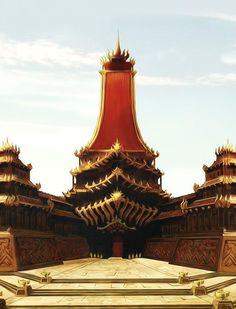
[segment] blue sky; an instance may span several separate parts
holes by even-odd
[[[139,124],[144,140],[153,148],[161,152],[157,162],[158,167],[166,173],[163,180],[165,190],[175,195],[179,195],[191,192],[194,182],[202,183],[204,179],[203,164],[211,164],[214,159],[214,149],[229,139],[232,144],[236,143],[236,1],[181,0],[151,1],[120,1],[116,3],[109,1],[47,0],[0,0],[0,105],[1,109],[0,124],[0,141],[8,138],[21,147],[21,157],[25,163],[33,163],[32,180],[42,184],[42,189],[51,193],[60,194],[71,187],[71,178],[69,170],[79,164],[73,154],[75,149],[79,149],[88,143],[95,127],[99,111],[100,89],[100,57],[115,46],[118,29],[121,37],[121,47],[128,49],[136,61],[136,101]]]

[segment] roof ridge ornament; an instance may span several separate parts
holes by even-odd
[[[111,147],[111,151],[120,152],[122,148],[122,145],[120,143],[118,138],[116,138],[116,140],[112,145]]]
[[[230,140],[228,139],[227,138],[227,142],[226,144],[221,146],[222,147],[218,146],[220,147],[216,148],[215,152],[216,156],[219,156],[223,154],[232,153],[236,153],[236,147],[228,141]]]
[[[0,148],[0,152],[2,152],[6,151],[11,152],[17,155],[19,155],[20,151],[20,148],[17,146],[12,144],[14,143],[10,142],[9,141],[7,137],[5,142],[2,142],[2,146]]]
[[[103,69],[108,70],[133,70],[133,66],[135,65],[135,61],[134,58],[130,57],[129,51],[124,49],[122,52],[120,45],[120,40],[119,31],[118,33],[118,37],[116,46],[114,50],[110,52],[108,49],[107,55],[103,56],[101,59],[101,63],[103,67]]]

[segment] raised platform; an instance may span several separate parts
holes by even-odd
[[[84,238],[78,236],[76,237],[62,237],[49,232],[42,232],[30,230],[10,229],[6,231],[0,231],[0,271],[13,271],[36,268],[53,265],[62,264],[63,260],[81,258],[89,257],[89,250],[87,242]]]
[[[144,257],[160,260],[168,261],[169,263],[183,266],[199,268],[221,272],[236,272],[236,233],[226,232],[221,236],[195,236],[171,238],[152,238],[147,241],[144,251]]]
[[[3,296],[6,300],[8,308],[22,309],[37,308],[115,308],[171,308],[175,309],[180,308],[203,308],[213,308],[214,292],[220,288],[224,288],[230,291],[230,295],[232,302],[236,301],[236,275],[219,273],[197,269],[171,265],[166,262],[140,258],[130,260],[124,259],[94,259],[84,259],[66,262],[62,265],[54,266],[43,268],[8,274],[4,273],[0,274],[0,283],[2,287]],[[24,297],[15,296],[14,288],[16,289],[20,277],[29,279],[32,287],[31,295]],[[207,295],[199,296],[194,296],[191,288],[192,282],[200,279],[204,279],[207,290]],[[50,284],[40,283],[40,274],[42,270],[46,270],[50,272],[53,280]],[[190,276],[190,282],[183,284],[178,283],[178,274],[182,271],[188,271]]]

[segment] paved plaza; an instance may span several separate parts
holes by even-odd
[[[214,294],[217,289],[222,288],[230,292],[230,299],[236,301],[236,278],[233,274],[229,275],[218,274],[209,271],[178,266],[172,265],[165,262],[141,258],[131,259],[132,260],[116,258],[104,259],[90,258],[86,259],[68,261],[61,265],[8,274],[9,275],[1,274],[1,289],[3,293],[3,297],[6,301],[8,308],[101,308],[212,308],[212,303],[214,298]],[[26,278],[30,280],[30,284],[32,288],[32,293],[28,296],[16,296],[14,292],[14,286],[18,286],[18,279]],[[192,287],[193,281],[198,279],[204,279],[204,284],[208,291],[207,295],[198,296],[194,296],[192,292]],[[39,282],[42,271],[48,271],[53,280],[49,284]],[[188,272],[190,278],[190,282],[183,284],[178,283],[178,279],[179,272]],[[9,287],[13,288],[10,292]]]

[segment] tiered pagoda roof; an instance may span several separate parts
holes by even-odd
[[[24,203],[37,207],[43,207],[42,203],[37,199],[37,192],[40,187],[40,184],[35,184],[31,182],[30,177],[30,172],[32,168],[31,164],[26,165],[19,159],[20,149],[16,146],[11,143],[7,139],[0,148],[0,185],[1,189],[0,198],[1,202],[7,205],[18,205]]]
[[[20,206],[41,209],[51,213],[53,215],[57,215],[71,217],[78,220],[78,216],[75,216],[73,206],[67,202],[66,202],[64,197],[59,197],[40,191],[41,186],[40,183],[33,184],[30,178],[30,173],[32,168],[31,164],[26,165],[19,159],[20,148],[14,145],[7,139],[0,148],[0,204],[9,207],[16,207]]]
[[[154,220],[159,212],[158,205],[165,200],[169,200],[169,194],[161,188],[160,178],[162,175],[161,171],[155,168],[144,160],[138,160],[123,151],[121,144],[117,142],[105,153],[104,153],[93,162],[91,160],[85,161],[78,167],[72,170],[71,173],[76,180],[75,184],[71,190],[65,194],[66,198],[76,206],[79,205],[76,209],[77,214],[89,225],[97,225],[100,229],[107,225],[111,228],[111,222],[115,222],[118,218],[126,227],[142,226]]]
[[[157,220],[167,220],[171,218],[181,217],[185,214],[201,211],[212,208],[223,208],[236,207],[236,148],[228,142],[227,144],[217,148],[215,152],[216,156],[216,160],[209,166],[203,165],[203,169],[205,173],[205,181],[202,185],[194,184],[193,188],[195,192],[190,194],[174,198],[171,198],[168,202],[163,204],[157,217]]]
[[[236,184],[236,148],[228,143],[220,147],[215,151],[216,159],[213,164],[209,166],[203,165],[203,169],[205,173],[205,182],[201,185],[194,184],[194,189],[196,196],[195,200],[189,203],[187,199],[182,200],[181,207],[184,212],[192,211],[198,208],[214,207],[221,208],[235,207],[236,205]]]

